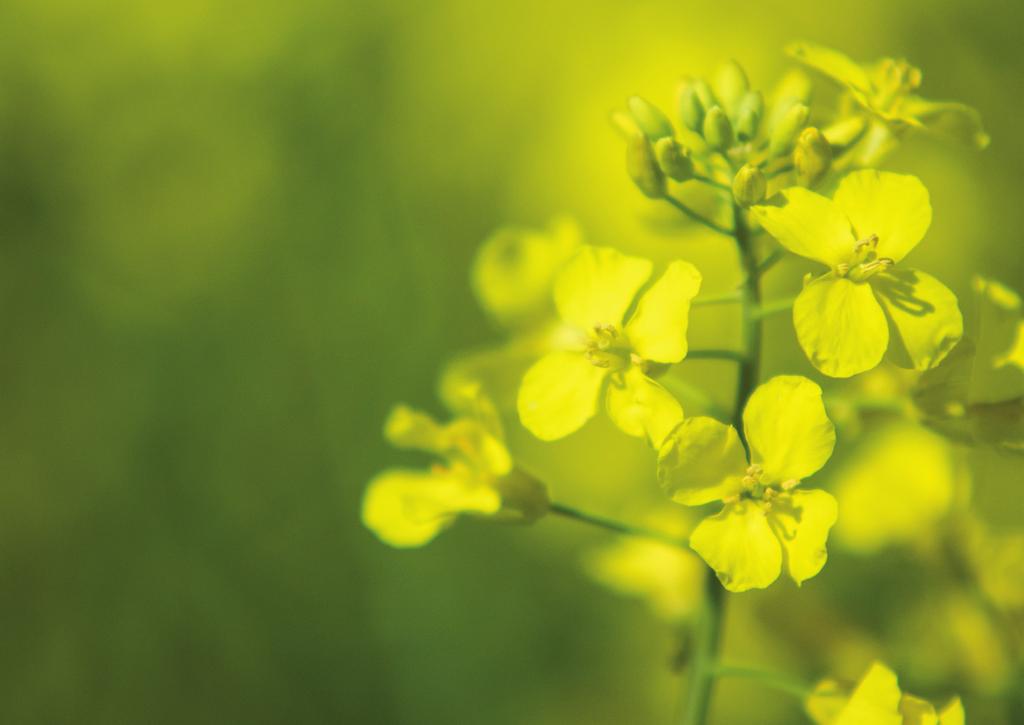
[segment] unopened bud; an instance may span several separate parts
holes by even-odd
[[[757,167],[747,163],[739,170],[734,178],[732,188],[734,197],[739,206],[748,207],[764,200],[767,188],[767,182],[764,173]]]
[[[757,136],[761,119],[764,113],[764,102],[762,94],[757,91],[750,91],[745,94],[740,103],[736,113],[736,129],[737,138],[741,141],[749,141]]]
[[[666,189],[666,181],[665,176],[657,162],[650,141],[642,134],[637,133],[627,143],[626,164],[628,174],[640,190],[647,196],[651,198],[660,198],[664,196]]]
[[[637,133],[642,133],[630,114],[620,110],[615,110],[610,114],[609,119],[615,130],[627,140]]]
[[[771,110],[768,119],[770,128],[774,128],[794,103],[808,103],[811,95],[811,80],[801,69],[793,69],[788,71],[774,89],[770,99]]]
[[[670,121],[660,109],[639,96],[633,96],[628,101],[628,108],[637,125],[652,142],[664,137],[670,137],[674,135],[674,131]]]
[[[705,80],[699,78],[694,80],[692,86],[705,111],[716,105],[720,105],[709,85]]]
[[[713,85],[715,94],[728,113],[733,116],[737,112],[740,102],[749,89],[749,84],[746,74],[740,65],[734,61],[729,61],[718,68],[715,75]]]
[[[703,134],[706,141],[711,148],[720,151],[727,149],[733,145],[733,131],[731,123],[723,110],[717,106],[709,108],[704,118],[703,129]]]
[[[518,469],[513,469],[510,473],[500,478],[495,485],[501,497],[501,509],[494,517],[498,522],[517,523],[531,523],[546,514],[550,508],[550,501],[546,486],[542,483]]]
[[[678,97],[678,113],[681,121],[685,127],[698,134],[702,133],[702,126],[705,113],[705,109],[692,83],[685,83],[680,89]]]
[[[791,150],[797,137],[806,124],[809,114],[809,110],[807,106],[801,103],[794,103],[772,130],[769,145],[769,152],[772,157],[782,156]]]
[[[694,169],[692,161],[684,148],[673,138],[662,138],[655,143],[654,150],[657,161],[661,169],[668,177],[680,182],[692,178]]]
[[[814,127],[808,127],[801,132],[797,140],[793,155],[793,161],[798,179],[802,185],[809,187],[813,186],[821,180],[829,170],[832,159],[832,148],[825,136],[820,130]]]

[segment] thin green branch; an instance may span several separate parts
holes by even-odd
[[[729,420],[729,413],[701,389],[668,373],[658,380],[665,387],[676,397],[687,403],[693,403],[711,416],[721,421]]]
[[[750,679],[773,689],[789,694],[802,701],[808,697],[812,691],[812,687],[808,684],[799,679],[786,674],[746,667],[724,665],[720,665],[714,669],[716,676],[723,678],[728,677]]]
[[[732,189],[730,185],[716,180],[712,178],[698,174],[694,174],[693,180],[698,181],[712,187],[732,193]]]
[[[732,230],[723,227],[705,217],[671,195],[667,195],[663,198],[670,204],[693,220],[718,233],[728,236],[732,236]]]
[[[739,290],[733,290],[731,291],[713,295],[708,295],[695,298],[690,302],[691,307],[732,303],[738,302],[743,298]]]
[[[620,534],[657,540],[670,545],[689,549],[688,541],[677,539],[668,535],[587,512],[582,511],[564,504],[553,502],[549,506],[549,512],[580,522]]]
[[[753,312],[755,319],[759,320],[784,311],[790,310],[795,302],[796,297],[791,297],[765,303],[757,307]]]
[[[758,264],[757,271],[758,275],[762,275],[770,269],[785,256],[786,250],[780,246],[775,249],[763,260]]]

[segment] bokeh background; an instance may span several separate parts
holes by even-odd
[[[679,689],[670,665],[678,635],[638,603],[614,597],[585,578],[579,556],[607,537],[562,520],[520,529],[463,523],[420,552],[388,550],[358,523],[360,491],[376,470],[406,459],[387,449],[379,431],[394,400],[437,411],[436,372],[454,353],[500,339],[474,300],[466,278],[475,248],[495,227],[509,223],[540,226],[557,213],[575,214],[587,239],[664,259],[681,254],[705,270],[707,292],[726,290],[735,280],[728,245],[679,225],[632,189],[607,114],[635,92],[667,105],[681,73],[705,73],[732,56],[745,66],[755,86],[768,87],[788,65],[781,48],[794,38],[834,45],[861,59],[903,55],[924,69],[924,95],[962,100],[979,108],[994,142],[985,153],[915,137],[886,166],[918,174],[932,191],[933,229],[913,260],[966,297],[973,271],[1024,287],[1021,115],[1023,5],[997,0],[810,2],[538,2],[173,2],[11,0],[0,5],[0,323],[5,331],[0,371],[0,720],[15,723],[651,723],[667,721]],[[827,673],[838,657],[822,648],[830,633],[855,628],[869,644],[848,658],[854,675],[878,651],[900,664],[934,661],[923,644],[949,625],[940,614],[925,631],[892,619],[925,580],[906,553],[862,560],[839,552],[793,610],[793,587],[746,596],[731,611],[726,649],[750,661],[776,663],[811,679]],[[606,513],[657,493],[649,475],[630,475],[648,452],[596,425],[556,450],[589,461],[573,474],[548,453],[556,496]],[[925,694],[964,691],[980,722],[1011,722],[981,641],[980,665],[902,676]],[[720,689],[715,722],[740,722],[753,706],[759,722],[799,721],[793,702],[749,684],[729,682]],[[989,508],[1006,523],[1020,522],[1019,473],[997,461]],[[809,372],[783,320],[769,328],[768,372]],[[790,293],[808,266],[793,259],[772,276],[768,295]],[[694,320],[694,343],[725,342],[728,317]],[[693,363],[694,376],[728,400],[728,375],[708,363]]]

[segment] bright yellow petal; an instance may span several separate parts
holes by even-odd
[[[834,197],[834,202],[846,214],[853,226],[858,240],[864,240],[874,234],[878,236],[877,255],[881,258],[890,258],[899,263],[922,239],[931,223],[932,213],[927,190],[917,177],[867,169],[853,172],[843,178]]]
[[[777,193],[765,204],[752,207],[753,214],[762,227],[784,247],[795,254],[820,262],[831,267],[852,260],[856,241],[849,221],[841,209],[826,197],[799,187],[793,187]]]
[[[902,725],[939,725],[939,720],[934,707],[931,703],[912,695],[904,694],[900,702],[900,711],[902,718]]]
[[[837,520],[838,506],[835,498],[825,491],[813,489],[795,491],[788,495],[781,496],[773,502],[768,518],[783,547],[785,567],[790,576],[798,585],[820,572],[827,559],[826,543],[829,531]]]
[[[639,300],[636,309],[625,329],[631,348],[644,359],[664,363],[676,363],[684,358],[688,350],[686,337],[690,302],[699,291],[702,279],[699,271],[690,263],[677,259],[669,265],[665,272]]]
[[[965,725],[966,720],[964,707],[959,697],[955,697],[941,709],[939,713],[939,725]]]
[[[805,287],[794,303],[793,316],[797,337],[810,362],[823,373],[832,377],[843,378],[874,368],[881,362],[889,341],[888,321],[869,284],[855,283],[845,278],[826,276],[813,281]]]
[[[763,467],[762,482],[776,483],[792,479],[802,480],[816,472],[829,460],[835,444],[835,430],[825,411],[820,386],[803,376],[777,376],[758,387],[750,397],[743,415],[744,429],[751,448],[751,461]]]
[[[403,404],[398,404],[393,407],[384,425],[384,436],[389,443],[398,448],[417,450],[433,453],[441,453],[446,450],[449,444],[445,429],[427,414]]]
[[[804,703],[805,710],[813,722],[817,725],[832,725],[845,706],[849,699],[849,693],[844,690],[836,680],[826,679],[817,683],[813,690],[807,697]]]
[[[629,435],[648,438],[655,449],[659,449],[666,436],[683,420],[683,409],[676,399],[658,383],[645,375],[637,366],[631,366],[625,372],[611,374],[606,395],[606,406],[609,416],[618,427]]]
[[[746,472],[747,462],[744,450],[735,429],[709,417],[695,417],[686,419],[666,438],[659,451],[658,478],[665,491],[678,503],[689,505],[700,505],[735,495],[742,489],[742,479]]]
[[[860,65],[841,52],[822,46],[806,42],[795,42],[786,46],[785,51],[788,55],[806,65],[863,94],[871,93],[872,87],[868,74]]]
[[[963,334],[963,320],[956,296],[934,277],[915,270],[894,269],[871,278],[870,282],[892,325],[888,354],[891,361],[902,367],[923,371],[936,367],[959,342]]]
[[[775,581],[781,572],[782,550],[778,539],[770,528],[762,505],[750,500],[743,500],[735,503],[727,504],[719,514],[704,519],[693,532],[690,539],[690,545],[716,573],[725,588],[734,593],[756,588],[765,588]]]
[[[852,694],[846,706],[833,725],[902,725],[902,718],[898,711],[901,694],[895,674],[881,663],[875,662],[870,667]]]
[[[424,545],[455,520],[457,514],[467,512],[486,514],[496,513],[501,507],[500,496],[494,489],[452,474],[397,470],[389,470],[380,474],[369,483],[364,495],[361,514],[363,523],[385,543],[398,548],[412,548]]]
[[[524,376],[518,392],[517,405],[520,421],[529,431],[542,440],[554,440],[567,436],[582,427],[596,412],[598,398],[607,369],[594,366],[579,352],[554,352],[544,357],[533,365]]]
[[[589,329],[596,325],[620,325],[637,292],[649,279],[653,264],[648,260],[624,255],[616,250],[605,247],[584,246],[572,257],[556,278],[554,293],[556,307],[562,319],[580,329]]]

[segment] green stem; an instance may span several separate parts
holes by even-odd
[[[786,250],[781,246],[776,248],[762,261],[758,264],[758,273],[763,275],[768,270],[772,267],[785,256]]]
[[[670,536],[665,534],[579,510],[561,503],[553,502],[549,506],[549,512],[583,523],[620,534],[645,538],[660,541],[667,544],[688,549],[688,542]]]
[[[695,404],[707,414],[719,420],[727,420],[730,416],[723,408],[698,387],[676,377],[670,373],[658,379],[660,383],[664,386],[675,396],[686,402]]]
[[[690,302],[691,307],[698,306],[724,304],[738,302],[743,298],[739,290],[732,290],[727,292],[711,295],[707,295],[695,298]]]
[[[743,274],[743,284],[741,290],[741,317],[742,357],[739,361],[739,371],[732,421],[745,447],[747,443],[743,434],[742,413],[758,382],[760,369],[762,326],[756,312],[760,306],[761,294],[758,264],[748,224],[742,209],[734,203],[733,210],[735,239]],[[724,619],[725,592],[713,570],[708,567],[705,577],[705,594],[695,627],[693,652],[680,724],[685,725],[705,725],[717,672],[717,661]]]
[[[780,673],[752,668],[722,665],[715,668],[714,672],[718,677],[723,678],[729,677],[749,679],[754,680],[766,686],[789,694],[802,701],[808,697],[812,690],[811,686],[799,679]]]
[[[736,362],[743,363],[746,358],[744,353],[732,350],[720,349],[698,349],[691,350],[686,354],[686,359],[713,359],[730,360]]]
[[[721,190],[728,191],[731,195],[732,190],[730,185],[723,183],[711,178],[699,174],[695,174],[692,179]]]
[[[706,218],[673,196],[667,195],[663,198],[677,209],[695,221],[714,231],[727,236],[733,236],[732,230],[725,228]]]
[[[771,301],[759,306],[754,312],[755,317],[759,320],[777,313],[784,312],[791,309],[795,301],[796,297],[791,297],[783,299]]]

